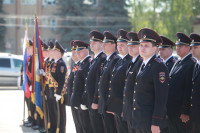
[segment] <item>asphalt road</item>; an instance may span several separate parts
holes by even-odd
[[[24,94],[22,90],[19,90],[15,87],[0,87],[0,133],[39,133],[39,131],[35,130],[31,129],[33,128],[28,128],[23,126],[23,114],[24,98]],[[70,108],[66,106],[66,108],[67,116],[66,114],[67,120],[66,129],[66,133],[76,133],[75,129],[74,124],[71,113],[71,109]],[[27,107],[25,112],[26,116],[25,118],[27,118]]]

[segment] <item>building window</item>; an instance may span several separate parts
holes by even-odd
[[[27,25],[32,27],[33,25],[34,27],[34,18],[32,17],[24,17],[22,18],[21,19],[21,25],[25,25],[27,22]]]
[[[36,0],[21,0],[21,4],[24,5],[32,5],[36,4]]]
[[[42,25],[45,26],[49,26],[47,27],[51,26],[53,27],[57,26],[57,19],[53,17],[43,17],[42,20]]]
[[[15,0],[3,0],[3,4],[15,4]]]
[[[16,18],[12,17],[6,17],[4,18],[6,26],[11,27],[11,26],[15,26],[16,22]]]
[[[50,5],[56,5],[57,4],[57,0],[42,0],[42,4],[43,6]]]

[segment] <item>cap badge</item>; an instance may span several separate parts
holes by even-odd
[[[146,35],[144,35],[143,38],[146,38]]]

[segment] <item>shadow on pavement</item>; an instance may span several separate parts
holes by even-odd
[[[22,129],[23,133],[39,133],[39,131],[38,130],[34,130],[30,127],[26,127],[22,125],[20,125],[21,129]]]

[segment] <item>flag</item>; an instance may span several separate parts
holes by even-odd
[[[24,90],[25,94],[26,97],[29,98],[31,94],[29,90],[28,79],[27,74],[26,76],[27,72],[27,70],[28,66],[27,68],[28,64],[27,65],[28,54],[27,47],[29,46],[28,33],[28,28],[27,23],[25,27],[25,32],[23,46],[23,56],[24,60],[23,61],[23,71],[24,69],[23,74],[23,80],[24,78],[22,88]]]
[[[43,113],[42,96],[42,92],[41,94],[42,88],[42,84],[44,84],[40,81],[44,81],[40,75],[40,71],[41,69],[45,70],[44,67],[44,60],[42,52],[41,42],[40,37],[38,26],[38,21],[36,15],[35,18],[35,22],[34,31],[33,42],[33,46],[32,69],[32,83],[33,93],[35,93],[35,100],[36,110],[39,114],[42,119],[43,117]]]

